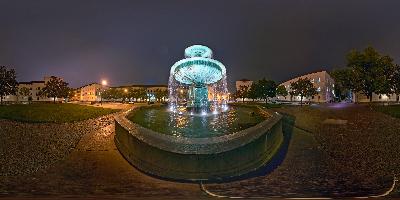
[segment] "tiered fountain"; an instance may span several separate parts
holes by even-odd
[[[176,111],[179,105],[184,105],[186,111],[192,113],[200,113],[204,115],[211,111],[216,114],[227,110],[227,101],[228,95],[226,79],[226,68],[222,63],[211,58],[213,54],[210,48],[200,45],[194,45],[185,49],[185,58],[175,63],[171,68],[169,80],[169,103],[171,111]],[[187,98],[179,98],[179,92],[183,90],[182,88],[187,89]],[[178,100],[184,100],[183,104]]]
[[[159,105],[136,108],[116,118],[116,128],[115,142],[120,152],[132,165],[148,174],[170,179],[195,181],[199,180],[218,181],[247,174],[267,164],[280,147],[283,140],[281,118],[279,114],[254,106],[227,105],[228,95],[226,80],[226,68],[222,63],[212,58],[213,53],[207,46],[195,45],[185,49],[185,58],[175,63],[171,68],[169,80],[169,107]]]

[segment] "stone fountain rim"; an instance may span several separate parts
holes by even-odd
[[[140,107],[133,108],[120,114],[115,117],[115,121],[125,129],[133,136],[139,140],[153,147],[166,151],[182,154],[213,154],[225,152],[245,145],[253,141],[270,130],[276,123],[280,121],[282,117],[279,113],[267,111],[259,106],[255,106],[259,109],[270,114],[272,116],[252,127],[237,132],[225,135],[213,137],[198,138],[178,137],[157,132],[139,125],[131,121],[126,118],[127,114]]]

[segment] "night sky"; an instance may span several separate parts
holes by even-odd
[[[140,84],[166,84],[170,67],[183,56],[184,48],[194,44],[202,44],[210,47],[214,52],[214,58],[224,63],[227,68],[228,80],[232,87],[234,81],[241,78],[258,79],[265,77],[280,82],[295,76],[318,70],[328,70],[346,65],[345,54],[354,48],[361,49],[371,45],[383,53],[391,55],[398,64],[400,60],[400,0],[351,1],[295,0],[290,1],[244,0],[199,0],[195,1],[181,0],[138,1],[132,0],[44,0],[0,0],[0,65],[10,66],[16,69],[19,81],[42,80],[44,75],[54,75],[62,77],[74,87],[89,83],[107,79],[111,85]]]

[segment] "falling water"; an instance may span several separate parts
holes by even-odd
[[[174,64],[171,68],[168,86],[169,92],[169,110],[173,112],[188,114],[198,114],[202,115],[217,114],[228,110],[228,100],[227,79],[225,66],[217,60],[212,59],[212,51],[207,47],[200,45],[195,45],[185,49],[185,59],[183,59]]]

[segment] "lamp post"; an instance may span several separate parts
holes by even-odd
[[[100,100],[102,106],[102,92],[104,91],[104,87],[107,86],[107,80],[102,80],[101,82],[102,88],[100,94]]]
[[[124,101],[125,103],[125,99],[127,95],[128,91],[129,90],[125,88],[124,90],[125,96],[124,94],[125,98],[124,96]]]

